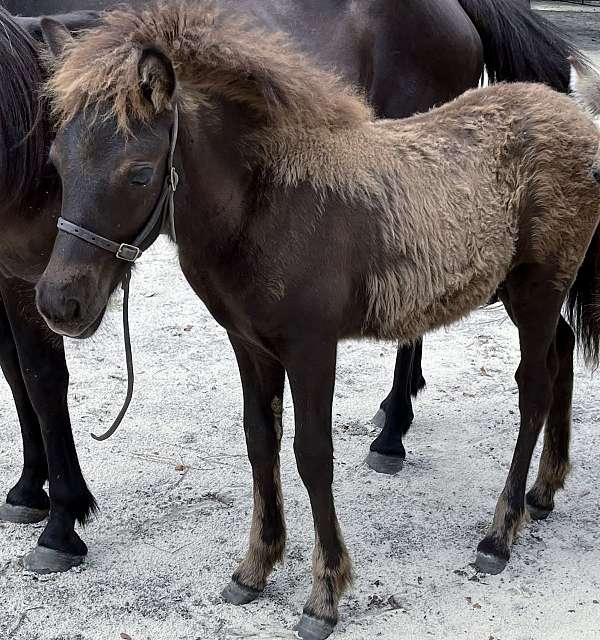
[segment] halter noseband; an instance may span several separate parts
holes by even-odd
[[[175,105],[173,123],[170,135],[170,145],[163,188],[157,203],[149,219],[132,243],[119,243],[92,232],[85,228],[60,217],[57,223],[58,230],[112,253],[117,259],[133,264],[156,240],[168,220],[174,230],[174,197],[179,181],[179,175],[174,166],[174,157],[178,136],[179,122],[178,109]],[[98,436],[91,434],[94,439],[100,441],[106,440],[114,434],[121,423],[128,409],[133,395],[134,381],[134,373],[129,324],[129,288],[132,269],[128,269],[122,281],[124,295],[123,304],[123,318],[124,338],[128,379],[127,393],[122,408],[111,426],[105,433]]]
[[[134,263],[156,240],[167,220],[172,222],[174,210],[174,195],[178,185],[179,177],[174,165],[174,157],[178,136],[179,121],[177,105],[174,109],[174,119],[170,137],[170,147],[168,155],[166,174],[163,187],[158,201],[149,219],[140,232],[131,243],[122,243],[116,242],[60,217],[57,223],[58,230],[72,235],[90,244],[112,253],[117,259],[127,262]]]

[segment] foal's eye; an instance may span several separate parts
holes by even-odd
[[[154,172],[151,167],[144,167],[144,168],[135,170],[130,176],[130,180],[131,184],[144,187],[149,185],[153,177]]]

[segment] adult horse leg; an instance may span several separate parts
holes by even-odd
[[[279,453],[282,430],[282,403],[285,379],[285,372],[281,364],[265,355],[259,354],[230,334],[230,340],[234,348],[242,382],[244,398],[244,425],[248,454],[252,467],[254,504],[248,551],[222,595],[226,601],[236,605],[245,604],[257,598],[266,586],[266,581],[276,562],[282,559],[285,546],[285,526],[279,468]]]
[[[332,413],[336,360],[336,340],[309,340],[293,345],[284,362],[288,375],[294,402],[295,422],[294,449],[299,473],[309,495],[315,527],[315,545],[313,555],[313,585],[297,630],[300,637],[306,640],[321,640],[329,636],[338,620],[338,602],[343,592],[351,582],[351,564],[337,520],[332,492],[333,472]]]
[[[562,488],[570,468],[569,461],[569,449],[573,384],[573,355],[575,343],[575,336],[569,324],[561,316],[556,335],[556,348],[559,365],[559,371],[554,383],[552,404],[545,429],[544,445],[540,461],[537,479],[531,490],[527,494],[526,498],[528,511],[533,519],[546,519],[554,507],[554,496],[556,491]]]
[[[558,291],[553,272],[539,265],[522,265],[510,274],[503,289],[499,294],[519,332],[521,360],[515,377],[519,388],[520,429],[512,462],[504,489],[498,501],[492,526],[478,546],[476,564],[478,569],[487,573],[497,574],[504,569],[509,559],[512,542],[525,513],[525,490],[531,458],[540,432],[549,414],[552,405],[554,384],[559,370],[559,364],[556,347],[557,328],[566,291]]]
[[[3,301],[0,297],[0,365],[12,392],[21,428],[23,447],[24,464],[20,479],[9,492],[5,503],[0,506],[0,520],[14,523],[25,524],[40,522],[47,517],[49,510],[49,499],[43,488],[48,476],[47,462],[39,422],[30,401],[21,371],[14,339]]]
[[[422,342],[420,339],[415,345],[399,346],[395,365],[393,386],[373,420],[374,424],[383,430],[371,444],[369,454],[367,458],[367,464],[374,470],[381,473],[394,474],[402,469],[406,454],[402,441],[403,436],[407,433],[414,418],[411,397],[415,397],[425,385],[421,370]]]
[[[404,3],[401,12],[395,2],[373,3],[374,18],[379,28],[375,30],[375,41],[373,45],[374,69],[368,92],[369,100],[380,117],[397,119],[411,116],[453,99],[468,89],[477,86],[483,69],[483,46],[475,26],[456,2],[441,3],[436,0],[423,0]],[[425,385],[421,370],[422,340],[413,347],[400,348],[397,356],[393,387],[374,419],[376,426],[382,427],[382,432],[372,444],[367,459],[369,466],[378,472],[395,473],[401,469],[405,456],[402,440],[413,420],[411,396],[415,397]],[[413,33],[419,33],[418,39],[409,36]]]
[[[47,455],[50,499],[50,513],[48,522],[38,541],[38,546],[24,558],[24,568],[39,573],[65,571],[81,563],[87,552],[87,547],[74,530],[75,520],[84,524],[95,509],[95,501],[84,481],[78,461],[72,434],[67,404],[68,374],[62,341],[50,331],[45,323],[38,318],[33,306],[34,293],[31,289],[24,290],[25,284],[15,280],[0,280],[0,288],[17,347],[18,357],[28,394],[39,421]]]

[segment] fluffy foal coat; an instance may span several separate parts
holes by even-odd
[[[298,465],[311,497],[316,530],[313,590],[304,611],[311,617],[335,623],[339,597],[350,578],[350,565],[335,516],[331,486],[331,406],[336,339],[356,335],[412,341],[432,329],[455,321],[499,294],[520,331],[522,360],[518,375],[522,427],[514,460],[489,533],[480,546],[481,557],[505,564],[516,528],[524,513],[526,477],[537,435],[549,415],[544,467],[530,496],[539,512],[550,512],[553,494],[565,478],[572,379],[572,332],[559,313],[585,255],[597,256],[597,243],[590,244],[600,218],[600,187],[591,170],[600,140],[600,131],[571,100],[542,86],[517,84],[472,91],[440,109],[403,121],[374,121],[366,102],[331,75],[316,69],[281,37],[254,31],[230,17],[219,16],[210,5],[171,3],[139,12],[117,12],[107,17],[105,25],[66,47],[48,87],[61,130],[59,147],[73,143],[69,123],[103,124],[83,141],[90,156],[108,124],[124,146],[131,130],[147,136],[139,125],[161,123],[177,103],[182,115],[182,132],[238,131],[230,156],[230,175],[250,176],[248,191],[235,195],[230,224],[226,206],[218,221],[197,216],[204,205],[192,196],[195,182],[210,192],[199,158],[221,149],[207,147],[210,136],[190,136],[192,151],[181,148],[177,159],[191,195],[179,198],[175,220],[182,264],[190,281],[232,336],[239,362],[250,361],[257,367],[261,389],[272,377],[282,387],[283,364],[289,376],[296,405]],[[234,579],[251,594],[260,590],[283,548],[283,519],[277,472],[275,462],[258,487],[250,551]],[[104,207],[104,218],[81,217],[78,221],[112,237],[118,225],[119,191],[115,191],[115,209]],[[311,317],[310,340],[319,330],[322,348],[304,352],[303,324],[289,319]],[[597,280],[579,280],[574,292],[597,293]],[[597,354],[598,332],[587,333],[588,353]],[[149,212],[126,211],[127,215],[142,223]],[[230,245],[236,248],[225,260],[218,250]],[[277,453],[256,456],[261,464]],[[269,338],[276,325],[278,342]],[[96,261],[113,259],[93,253]],[[53,262],[44,277],[52,278]]]

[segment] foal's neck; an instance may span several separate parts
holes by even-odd
[[[236,105],[224,102],[215,106],[214,111],[197,118],[184,116],[178,152],[181,176],[181,184],[176,201],[176,229],[182,229],[183,233],[177,233],[179,244],[192,237],[195,249],[217,254],[221,249],[237,239],[243,228],[248,189],[252,179],[252,171],[246,163],[241,141],[245,138],[245,126],[240,124],[246,121]]]

